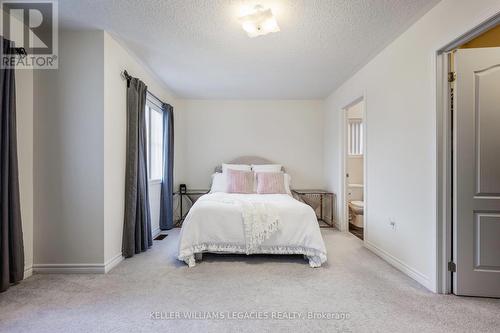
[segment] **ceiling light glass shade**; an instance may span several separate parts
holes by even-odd
[[[239,21],[244,29],[251,38],[267,34],[272,32],[276,32],[281,31],[271,9],[264,9],[260,4],[254,7],[253,11],[248,14],[239,17]]]

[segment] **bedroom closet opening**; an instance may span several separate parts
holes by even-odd
[[[345,157],[345,180],[346,196],[344,201],[346,205],[345,210],[347,214],[349,232],[362,240],[364,239],[364,158],[364,101],[360,100],[349,107],[345,109],[345,126],[346,140],[344,140],[346,146],[344,150],[346,154]]]
[[[460,37],[443,48],[438,57],[443,65],[441,74],[442,92],[445,107],[440,110],[443,115],[443,153],[441,163],[446,166],[440,184],[446,198],[441,204],[441,211],[445,212],[445,233],[440,247],[447,257],[441,264],[442,274],[445,278],[443,289],[456,295],[500,298],[500,243],[498,239],[500,232],[500,163],[500,134],[498,130],[500,123],[500,97],[497,90],[500,85],[500,13],[474,29],[467,35]]]

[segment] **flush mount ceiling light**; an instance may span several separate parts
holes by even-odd
[[[262,5],[256,5],[250,12],[246,14],[239,17],[239,21],[244,29],[251,38],[267,34],[273,32],[279,32],[280,29],[274,16],[270,8],[265,9]]]

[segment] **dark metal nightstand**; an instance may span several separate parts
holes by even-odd
[[[185,193],[177,192],[173,194],[179,195],[180,205],[180,219],[176,221],[175,226],[176,227],[181,227],[185,217],[189,211],[189,208],[184,214],[183,209],[183,196],[187,196],[193,204],[203,195],[209,193],[209,190],[203,189],[188,189]]]
[[[325,228],[333,228],[335,225],[334,216],[334,212],[335,194],[331,192],[323,190],[292,190],[293,197],[298,200],[310,206],[315,211],[320,227]]]

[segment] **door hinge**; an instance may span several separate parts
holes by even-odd
[[[456,79],[456,72],[449,72],[448,75],[448,82],[454,82]]]
[[[452,272],[456,272],[456,264],[454,262],[450,261],[449,263],[448,261],[448,271]]]

